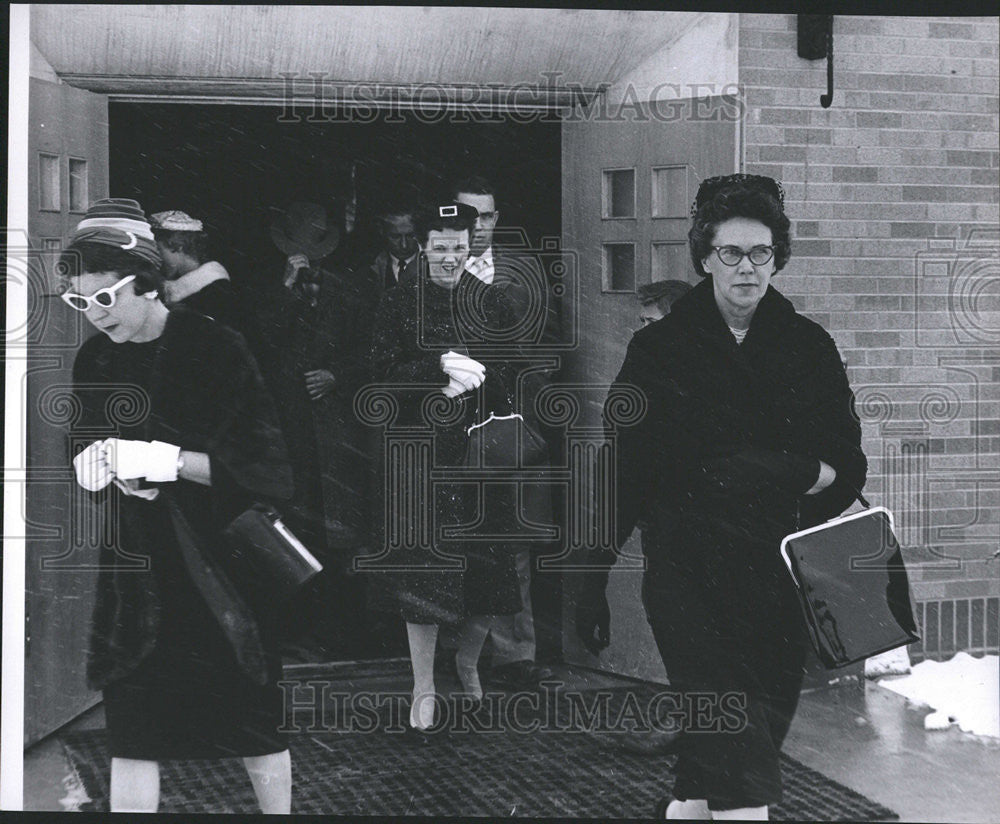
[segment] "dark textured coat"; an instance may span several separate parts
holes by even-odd
[[[183,298],[179,304],[215,320],[242,334],[249,344],[253,335],[247,327],[247,318],[242,309],[238,293],[230,280],[217,280],[208,284],[198,291]]]
[[[386,291],[377,311],[372,338],[371,377],[395,396],[400,413],[390,425],[390,431],[413,426],[433,434],[432,466],[436,469],[461,466],[467,443],[466,427],[494,411],[498,416],[510,412],[518,370],[507,359],[494,356],[483,329],[511,328],[515,317],[501,290],[485,285],[466,271],[452,291],[433,284],[419,268],[408,272],[398,287]],[[399,607],[406,620],[428,623],[454,623],[469,614],[510,614],[520,609],[516,575],[511,555],[486,542],[467,545],[452,540],[447,547],[437,544],[444,552],[462,552],[469,563],[466,573],[421,569],[434,561],[428,544],[409,550],[393,549],[392,562],[412,565],[412,571],[374,573],[377,605]],[[451,349],[484,363],[488,371],[481,389],[449,402],[439,391],[450,382],[440,365],[440,356]],[[436,527],[468,523],[476,513],[468,484],[437,484],[432,514]],[[374,507],[375,547],[385,546],[382,500]],[[428,421],[424,400],[428,398],[443,414],[437,422]]]
[[[261,365],[267,384],[275,399],[295,473],[295,504],[312,520],[326,523],[326,535],[317,522],[315,538],[330,545],[317,551],[324,556],[355,542],[345,534],[361,532],[367,519],[368,469],[367,432],[354,414],[353,399],[356,392],[366,381],[371,322],[380,291],[367,270],[352,271],[321,271],[320,294],[315,306],[287,289],[278,286],[259,295],[258,321],[266,341]],[[304,372],[324,368],[335,377],[334,390],[318,400],[312,400],[306,389]]]
[[[261,684],[267,675],[257,620],[239,597],[228,597],[233,591],[215,553],[225,551],[221,531],[233,518],[257,500],[278,501],[289,498],[292,488],[291,472],[271,398],[265,390],[255,362],[242,337],[205,316],[181,308],[170,311],[164,332],[158,341],[147,385],[148,410],[115,403],[116,358],[120,347],[101,334],[86,341],[74,361],[74,390],[82,410],[74,432],[92,434],[94,439],[115,435],[127,438],[163,441],[210,456],[212,483],[210,487],[183,481],[165,485],[194,531],[203,562],[187,570],[194,580],[224,593],[221,599],[208,604],[246,673]],[[163,536],[150,536],[149,529],[171,523],[164,511],[165,495],[151,502],[121,495],[113,485],[93,496],[112,538],[102,549],[88,667],[88,682],[97,690],[132,670],[155,647],[160,599],[170,595],[158,592],[152,572],[129,568],[120,552],[149,557],[148,543]]]
[[[648,562],[647,586],[659,594],[651,605],[670,629],[670,648],[685,666],[753,688],[753,672],[768,663],[767,653],[798,637],[801,618],[779,552],[781,537],[795,529],[800,508],[802,527],[837,516],[850,505],[866,480],[867,463],[860,447],[860,426],[853,409],[854,397],[834,341],[820,326],[801,315],[772,285],[759,303],[743,345],[736,344],[715,303],[710,277],[675,303],[669,316],[635,333],[615,384],[636,386],[645,393],[648,409],[638,424],[619,428],[617,441],[619,490],[618,538],[621,545],[639,520],[648,525],[644,541]],[[748,483],[735,494],[717,495],[705,486],[703,469],[748,447],[775,450],[824,461],[836,470],[837,480],[820,494],[800,497],[766,483]]]
[[[554,345],[561,340],[559,315],[549,287],[545,272],[536,256],[530,250],[504,245],[494,247],[494,286],[502,291],[511,307],[518,322],[519,340],[526,343]]]

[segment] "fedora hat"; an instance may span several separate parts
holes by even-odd
[[[312,260],[322,259],[334,251],[339,241],[339,229],[329,221],[327,211],[320,205],[308,202],[294,202],[282,211],[278,209],[271,226],[271,237],[276,246],[286,255],[303,254]]]

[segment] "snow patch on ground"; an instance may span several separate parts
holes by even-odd
[[[865,677],[871,679],[889,675],[895,675],[910,674],[911,666],[906,646],[902,646],[865,660]]]
[[[936,717],[953,718],[963,731],[975,734],[1000,738],[1000,656],[990,655],[976,658],[961,651],[947,662],[925,661],[913,666],[910,675],[878,680],[878,684],[905,697],[913,703],[925,705],[937,711]]]
[[[89,797],[83,784],[75,770],[73,770],[70,774],[63,778],[62,785],[66,795],[59,800],[64,812],[78,812],[82,810],[85,804],[93,802]]]

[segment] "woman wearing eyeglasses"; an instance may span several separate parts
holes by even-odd
[[[818,324],[800,314],[771,283],[790,258],[790,231],[780,184],[768,177],[739,174],[703,181],[697,195],[689,237],[691,260],[702,281],[673,305],[670,316],[635,333],[615,385],[641,388],[648,406],[639,424],[618,428],[618,546],[624,544],[638,519],[647,525],[642,546],[648,562],[642,589],[646,613],[673,689],[678,690],[684,714],[673,795],[657,814],[683,819],[767,819],[768,807],[781,800],[780,749],[795,711],[802,682],[807,640],[791,579],[779,555],[784,535],[841,514],[864,485],[867,469],[852,392],[834,341]],[[576,626],[583,642],[595,653],[609,642],[608,606],[604,594],[607,574],[593,573],[587,576]]]
[[[100,332],[83,343],[74,363],[73,380],[80,413],[73,431],[76,482],[90,494],[102,521],[101,561],[87,667],[88,684],[103,691],[111,764],[110,811],[156,811],[159,804],[159,760],[242,756],[263,812],[290,812],[291,774],[287,743],[279,730],[283,723],[280,661],[272,634],[252,615],[226,575],[225,525],[255,502],[285,499],[291,494],[291,473],[271,399],[264,389],[256,365],[241,336],[208,318],[184,309],[168,310],[161,301],[160,255],[141,207],[133,200],[109,199],[93,204],[60,260],[62,299]]]

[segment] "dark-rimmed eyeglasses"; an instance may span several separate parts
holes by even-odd
[[[712,247],[719,259],[724,265],[732,267],[738,265],[744,257],[748,258],[753,265],[759,266],[768,263],[774,257],[774,247],[767,245],[754,246],[750,251],[745,251],[739,247],[730,245]]]
[[[92,303],[106,309],[113,307],[116,302],[118,290],[135,279],[135,275],[129,275],[122,279],[112,286],[103,288],[88,296],[70,292],[64,292],[60,296],[64,302],[77,311],[84,312],[88,311]]]

